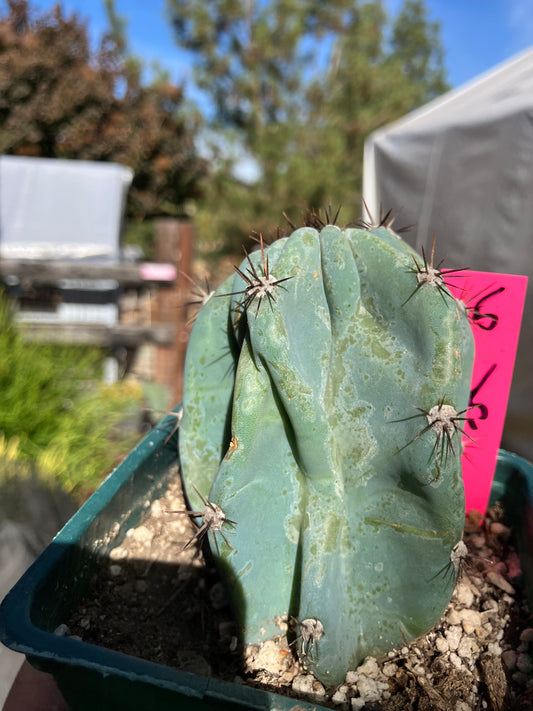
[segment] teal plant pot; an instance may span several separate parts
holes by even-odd
[[[138,523],[150,507],[152,500],[160,496],[178,469],[176,436],[165,442],[175,418],[166,418],[137,446],[63,528],[48,547],[11,590],[0,607],[0,641],[12,649],[25,654],[33,665],[53,675],[72,710],[132,711],[155,707],[160,711],[180,709],[311,709],[324,707],[243,685],[226,682],[181,671],[71,638],[55,636],[53,630],[67,619],[85,590],[99,560],[121,541],[127,530]],[[496,474],[491,493],[491,502],[499,500],[503,502],[521,560],[526,586],[533,604],[533,465],[521,458],[500,449]]]

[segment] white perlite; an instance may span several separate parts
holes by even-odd
[[[348,671],[343,686],[330,692],[329,701],[345,709],[348,702],[353,711],[364,708],[366,704],[378,703],[381,709],[400,708],[393,695],[405,693],[404,689],[411,685],[430,700],[430,706],[438,711],[465,711],[479,702],[479,708],[497,708],[498,693],[503,698],[506,686],[504,668],[513,674],[513,684],[525,686],[533,683],[533,665],[529,654],[533,649],[533,628],[524,630],[521,635],[520,650],[514,651],[505,641],[504,628],[511,618],[509,613],[515,591],[508,578],[505,563],[494,563],[494,556],[475,526],[471,536],[482,538],[474,547],[475,552],[457,583],[454,595],[439,624],[426,635],[398,650],[391,651],[383,659],[367,658],[356,670]],[[463,700],[450,700],[442,690],[442,680],[446,678],[455,679],[452,694],[459,695]],[[483,702],[479,701],[478,695],[482,687],[486,696]],[[516,572],[516,559],[512,558],[512,567]],[[465,557],[464,550],[460,548],[461,559]],[[312,686],[307,675],[305,685]],[[317,695],[311,690],[309,698]]]
[[[531,657],[533,650],[533,630],[523,608],[516,600],[514,581],[521,575],[516,554],[508,553],[508,528],[499,524],[499,519],[487,520],[482,528],[478,517],[465,530],[465,539],[469,552],[452,600],[438,624],[418,639],[386,654],[379,660],[368,658],[358,669],[347,672],[345,682],[337,688],[326,688],[311,674],[317,659],[308,655],[297,661],[294,642],[290,646],[287,639],[287,611],[280,610],[278,622],[282,634],[246,649],[244,665],[232,678],[235,682],[263,686],[282,694],[295,695],[318,706],[336,706],[341,711],[377,703],[382,711],[421,707],[444,711],[465,711],[469,709],[498,709],[508,686],[511,707],[518,708],[533,680]],[[204,563],[195,546],[183,547],[190,535],[191,524],[186,516],[173,520],[165,512],[185,507],[182,500],[175,500],[173,490],[169,490],[161,507],[151,506],[157,516],[150,524],[155,532],[151,544],[157,543],[157,560],[182,565],[184,574]],[[132,533],[110,553],[105,582],[117,591],[115,598],[127,597],[128,606],[141,582],[143,589],[150,578],[136,579],[129,587],[120,582],[133,561],[146,561],[148,535],[142,530],[141,535]],[[98,617],[98,608],[94,603],[89,607],[79,609],[76,619],[67,620],[73,637],[84,639],[103,624],[103,618]],[[227,645],[227,654],[240,653],[232,622],[218,622],[216,639]],[[162,555],[159,541],[163,534],[170,531],[169,546]],[[211,608],[218,606],[218,594],[209,594]],[[505,627],[512,623],[512,643],[506,639]],[[316,626],[317,618],[309,617],[311,632]],[[206,662],[202,662],[199,673],[206,675]],[[294,631],[295,637],[302,634],[298,626]],[[107,618],[104,624],[106,634],[109,624]],[[521,629],[518,646],[515,638]],[[320,660],[320,642],[316,651]]]

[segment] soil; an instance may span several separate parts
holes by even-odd
[[[533,707],[533,628],[520,584],[521,572],[517,554],[509,543],[510,530],[504,523],[502,507],[492,507],[484,519],[475,511],[466,517],[464,537],[469,554],[462,562],[454,595],[440,622],[429,633],[380,659],[369,658],[356,670],[348,671],[343,685],[325,689],[297,658],[295,649],[286,642],[286,621],[280,620],[280,635],[244,650],[240,645],[224,588],[217,574],[207,546],[202,547],[195,535],[198,529],[188,516],[181,513],[185,508],[180,479],[175,480],[161,499],[153,501],[148,517],[126,535],[94,577],[75,613],[56,633],[72,635],[92,643],[175,668],[240,683],[250,684],[333,708],[396,711],[451,711],[525,709]]]

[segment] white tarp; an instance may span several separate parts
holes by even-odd
[[[433,235],[436,235],[438,260],[446,256],[445,268],[467,267],[474,270],[526,275],[530,278],[514,377],[504,435],[503,446],[533,459],[533,366],[530,355],[533,348],[533,48],[462,87],[448,93],[398,121],[373,133],[365,143],[363,195],[373,216],[391,209],[397,217],[394,226],[413,225],[412,229],[402,237],[420,252],[422,245],[429,253]]]
[[[118,259],[120,233],[126,198],[134,173],[126,166],[112,163],[6,156],[0,156],[0,257],[7,259],[49,259],[92,258]]]

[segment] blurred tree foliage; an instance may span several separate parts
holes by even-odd
[[[0,153],[18,155],[119,162],[131,167],[135,174],[127,205],[127,216],[138,221],[157,215],[182,215],[187,212],[188,204],[199,197],[201,181],[206,172],[206,163],[198,155],[194,141],[199,122],[195,114],[187,108],[182,89],[162,74],[148,85],[142,84],[140,63],[125,59],[123,45],[116,27],[103,37],[97,51],[91,51],[87,28],[75,14],[65,18],[58,3],[51,11],[37,16],[26,0],[7,0],[7,9],[0,16]]]
[[[304,209],[343,205],[344,220],[356,219],[360,202],[364,139],[368,134],[442,93],[447,88],[438,24],[428,19],[424,0],[406,0],[396,18],[388,18],[381,0],[328,0],[248,0],[241,2],[230,0],[166,0],[177,43],[191,54],[197,86],[204,92],[210,132],[203,135],[216,167],[198,218],[202,236],[217,240],[218,246],[240,244],[253,227],[267,235],[278,222],[283,209],[297,223]],[[236,177],[235,166],[243,167],[243,155],[256,174],[245,179]]]

